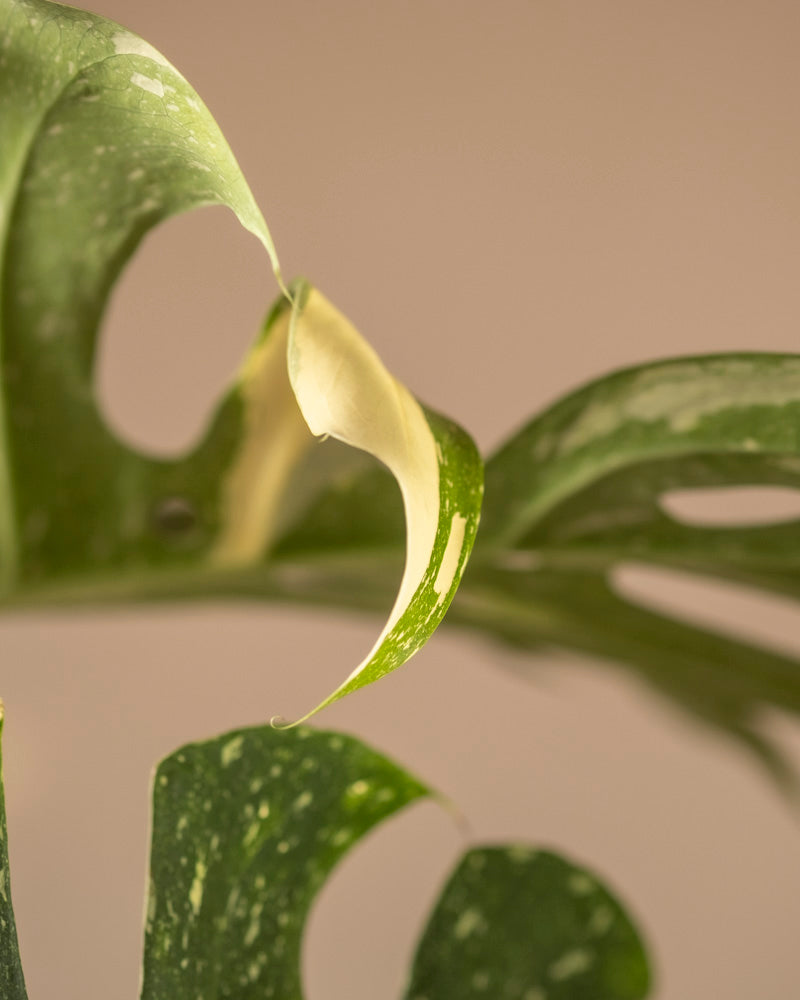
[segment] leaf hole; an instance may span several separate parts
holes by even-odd
[[[341,861],[324,886],[310,914],[303,945],[303,977],[306,995],[312,1000],[335,996],[399,996],[410,969],[412,956],[441,882],[454,863],[454,830],[434,803],[421,803],[395,816],[371,833]]]
[[[796,602],[788,598],[765,593],[746,586],[678,570],[633,563],[622,563],[613,570],[612,584],[619,594],[638,605],[698,626],[729,634],[742,640],[794,655],[800,655],[800,613]]]
[[[690,525],[701,527],[758,526],[800,518],[800,491],[789,487],[744,487],[739,486],[708,489],[682,489],[670,491],[661,496],[660,504],[665,513],[677,520]]]
[[[152,456],[171,458],[186,452],[200,439],[220,397],[256,335],[274,292],[266,257],[252,237],[244,231],[229,210],[216,206],[170,219],[150,233],[122,275],[111,298],[102,331],[95,371],[95,388],[102,415],[114,433],[128,445]]]

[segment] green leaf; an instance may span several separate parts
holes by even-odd
[[[335,437],[385,462],[399,483],[406,521],[406,566],[388,623],[370,652],[324,705],[386,674],[419,650],[441,620],[456,590],[476,532],[482,489],[482,463],[466,433],[423,407],[385,369],[349,322],[305,282],[274,307],[202,441],[186,457],[157,462],[128,448],[107,429],[96,406],[92,376],[99,325],[113,283],[146,232],[165,218],[201,205],[226,204],[265,246],[286,297],[271,237],[238,166],[213,119],[183,77],[151,46],[107,20],[41,0],[0,0],[0,147],[2,151],[0,331],[4,393],[0,400],[0,601],[22,604],[245,594],[315,600],[320,592],[340,589],[344,575],[355,589],[388,595],[395,580],[394,552],[383,565],[356,566],[347,545],[306,574],[304,586],[273,554],[287,534],[302,533],[302,514],[353,467],[337,450],[322,482],[310,464],[321,457],[312,434]],[[339,528],[351,535],[355,511],[339,508]]]
[[[173,1000],[177,997],[302,1000],[301,957],[303,933],[310,908],[333,868],[350,849],[378,823],[431,792],[414,777],[352,737],[300,727],[280,732],[266,726],[229,732],[211,740],[184,746],[160,763],[154,777],[151,857],[146,914],[141,1000]],[[410,1000],[493,996],[537,1000],[634,1000],[646,996],[649,979],[647,959],[639,937],[621,906],[593,875],[551,853],[517,845],[467,851],[438,901],[419,944],[407,995]],[[5,815],[0,782],[0,995],[5,1000],[26,1000],[9,889]]]
[[[625,670],[691,718],[717,730],[754,755],[786,794],[797,793],[797,781],[789,760],[763,725],[760,709],[770,704],[800,715],[800,664],[793,658],[693,626],[639,607],[617,595],[603,574],[574,571],[490,571],[484,568],[470,576],[453,610],[452,622],[492,634],[519,650],[537,652],[559,649],[597,657]],[[536,662],[514,660],[515,671],[532,677]]]
[[[0,748],[0,996],[5,1000],[27,1000],[19,952],[15,920],[12,906],[11,897],[8,851],[8,840],[4,793],[2,779],[2,751]],[[0,700],[0,738],[2,735],[4,712],[2,702]]]
[[[277,269],[277,260],[264,220],[217,125],[187,82],[153,47],[116,25],[89,13],[39,0],[0,0],[0,248],[0,337],[3,347],[3,393],[0,403],[0,545],[2,593],[70,589],[101,593],[103,579],[125,579],[119,587],[135,594],[153,568],[180,567],[202,559],[216,530],[216,481],[231,459],[242,404],[234,395],[208,438],[189,462],[159,463],[138,455],[116,440],[102,421],[95,402],[92,375],[99,323],[112,285],[145,233],[162,220],[199,205],[224,204],[261,240]],[[193,512],[192,530],[172,531],[158,513],[176,494]]]
[[[352,738],[300,728],[282,732],[263,727],[230,733],[210,741],[183,747],[160,764],[155,775],[151,875],[146,924],[143,1000],[164,1000],[201,995],[207,1000],[228,996],[290,1000],[301,997],[300,953],[303,928],[311,903],[333,867],[354,843],[379,822],[429,791],[406,772]]]
[[[760,711],[765,705],[800,712],[800,664],[795,659],[664,617],[630,603],[615,592],[613,573],[618,564],[635,562],[680,569],[792,596],[800,597],[800,522],[795,520],[767,526],[703,527],[681,523],[662,509],[661,495],[675,489],[752,485],[800,488],[800,356],[730,355],[659,362],[612,374],[562,399],[516,434],[488,463],[484,523],[465,597],[453,611],[460,618],[525,647],[559,646],[621,661],[686,709],[754,749],[778,779],[788,782],[786,762],[760,727]]]
[[[594,875],[550,852],[518,846],[475,848],[465,855],[451,877],[431,917],[415,957],[406,1000],[504,1000],[639,1000],[648,994],[650,983],[648,961],[640,938],[624,910]]]
[[[372,826],[430,791],[411,776],[353,738],[300,727],[283,733],[263,727],[238,731],[180,749],[160,764],[155,777],[151,874],[146,926],[143,1000],[162,1000],[201,995],[207,1000],[229,996],[301,1000],[300,958],[303,928],[310,907],[334,865]],[[553,988],[546,997],[603,1000],[630,1000],[645,996],[649,974],[642,946],[623,910],[593,876],[551,854],[518,847],[469,851],[451,880],[427,927],[415,963],[409,997],[507,996],[537,1000],[536,987]]]
[[[527,425],[494,455],[487,466],[487,505],[481,543],[486,547],[527,551],[545,548],[550,563],[584,555],[584,563],[618,559],[621,551],[657,561],[743,578],[749,570],[776,568],[776,547],[764,544],[769,532],[731,529],[721,532],[728,544],[720,546],[716,529],[689,528],[672,520],[659,508],[659,497],[668,489],[741,485],[778,485],[800,488],[800,356],[752,354],[690,358],[654,363],[615,373],[565,397]],[[658,529],[670,532],[660,547]],[[672,553],[675,542],[681,541],[680,551]]]

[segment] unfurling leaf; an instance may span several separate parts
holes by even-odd
[[[323,702],[320,708],[390,672],[420,649],[442,619],[456,591],[477,531],[482,492],[482,462],[469,437],[454,425],[425,410],[385,368],[376,354],[352,326],[319,292],[304,283],[296,287],[289,347],[289,373],[299,406],[314,435],[328,435],[374,456],[387,466],[400,487],[405,512],[407,541],[405,568],[393,609],[373,648],[339,688]]]

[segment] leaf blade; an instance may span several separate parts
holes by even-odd
[[[483,484],[481,460],[470,438],[456,426],[421,407],[405,387],[393,377],[355,329],[321,294],[304,282],[296,288],[289,344],[289,375],[302,413],[314,435],[328,435],[373,455],[386,465],[400,486],[406,522],[406,561],[397,597],[384,628],[368,654],[339,687],[302,720],[357,689],[390,673],[419,651],[441,621],[459,585],[478,528]]]
[[[330,871],[352,844],[379,822],[430,791],[393,763],[349,737],[299,728],[284,733],[261,727],[227,733],[213,740],[181,748],[158,765],[153,792],[154,816],[142,1000],[170,1000],[177,996],[204,995],[207,1000],[235,994],[244,1000],[272,995],[285,1000],[302,997],[299,950],[307,911]]]
[[[623,908],[593,874],[551,852],[516,846],[474,848],[461,859],[439,898],[417,949],[406,1000],[481,1000],[487,996],[510,1000],[640,1000],[650,992],[649,964],[641,939]]]

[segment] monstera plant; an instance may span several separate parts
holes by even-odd
[[[756,527],[702,529],[672,519],[660,499],[675,488],[742,485],[800,486],[800,357],[754,354],[677,359],[619,372],[582,388],[535,418],[487,460],[485,467],[466,432],[421,404],[390,374],[350,322],[307,280],[284,281],[268,227],[217,124],[185,79],[148,43],[102,17],[43,0],[0,0],[0,345],[0,595],[6,609],[112,602],[246,596],[377,612],[395,603],[371,651],[313,712],[396,669],[421,648],[449,610],[448,622],[522,649],[565,648],[621,663],[697,719],[750,748],[784,790],[795,787],[785,756],[758,726],[763,706],[800,711],[800,668],[795,660],[659,615],[620,596],[611,577],[616,566],[631,560],[726,579],[792,597],[800,595],[795,522]],[[430,791],[423,783],[351,737],[278,720],[183,747],[159,765],[154,783],[151,863],[142,998],[301,997],[300,944],[308,907],[338,859],[375,824]],[[275,276],[277,299],[199,446],[175,461],[147,458],[119,440],[103,421],[91,386],[99,329],[113,284],[147,232],[176,213],[211,204],[226,205],[263,245]],[[494,996],[532,1000],[625,1000],[647,996],[651,977],[643,946],[629,917],[595,875],[550,851],[519,843],[472,848],[454,871],[421,937],[406,995],[411,1000]],[[4,809],[0,814],[0,1000],[24,1000],[25,991],[11,903]]]

